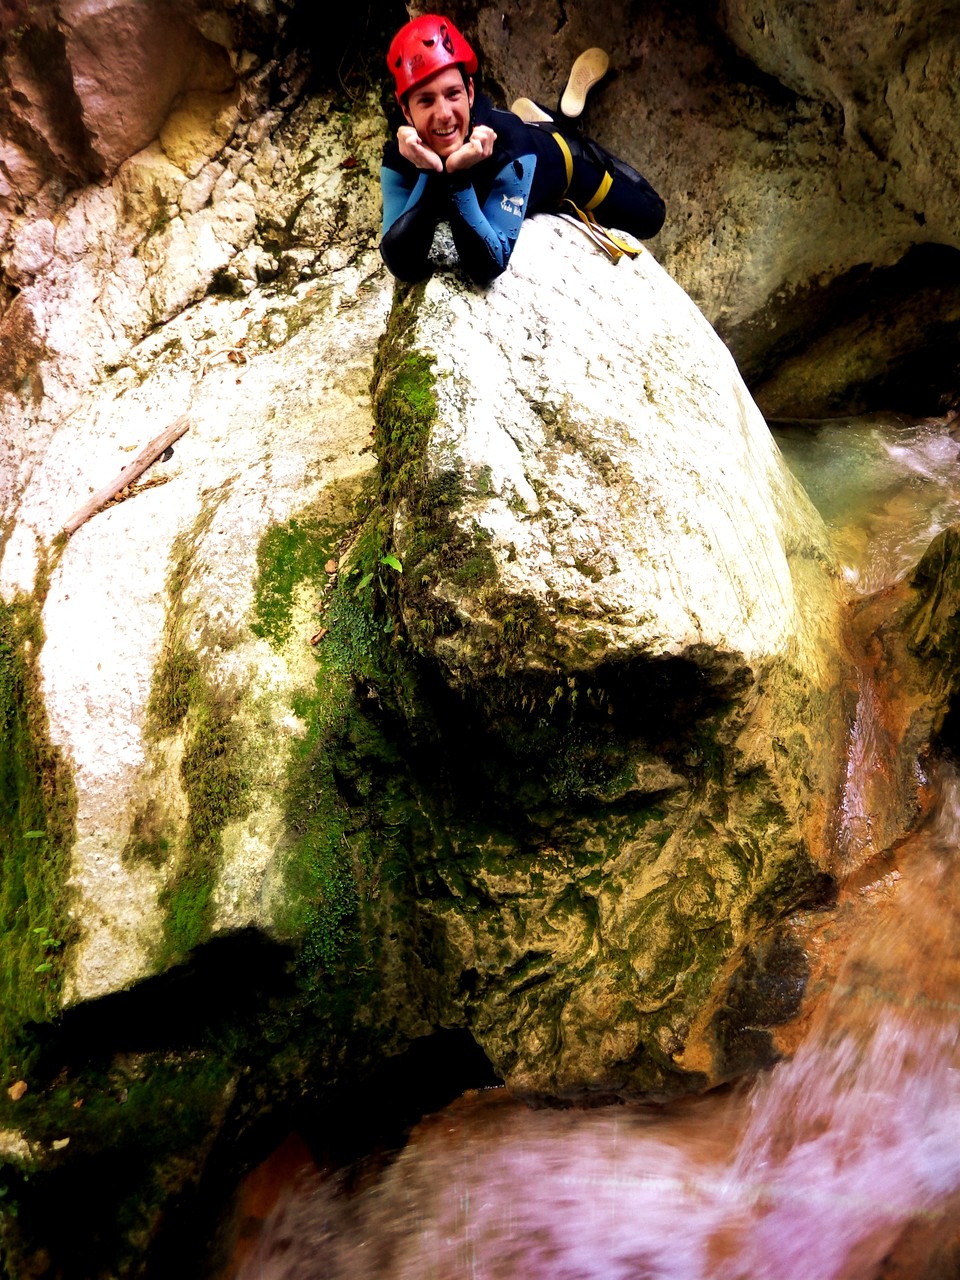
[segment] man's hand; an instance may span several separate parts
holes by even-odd
[[[491,155],[497,135],[493,129],[487,126],[477,125],[463,145],[446,158],[446,169],[448,173],[470,168]]]
[[[419,169],[443,172],[443,162],[438,154],[424,143],[415,128],[405,124],[398,129],[397,138],[400,151],[402,156]]]

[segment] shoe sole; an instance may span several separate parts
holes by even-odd
[[[603,49],[594,47],[581,53],[574,63],[560,103],[561,113],[574,119],[582,113],[589,90],[606,74],[609,64],[609,57]]]
[[[553,123],[552,117],[529,98],[520,97],[512,105],[509,110],[527,123]]]

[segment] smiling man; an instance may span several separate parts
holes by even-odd
[[[559,211],[562,203],[595,227],[598,220],[644,238],[657,234],[664,220],[663,201],[639,173],[561,123],[556,115],[525,100],[526,118],[493,108],[486,96],[475,92],[473,77],[479,67],[475,52],[450,20],[438,15],[425,15],[406,24],[392,40],[387,59],[405,121],[385,151],[381,173],[384,218],[381,252],[388,269],[401,280],[417,280],[426,274],[434,231],[439,220],[449,221],[461,264],[476,283],[487,283],[506,269],[525,215]],[[582,96],[598,76],[582,54],[563,99],[582,110]],[[570,87],[580,83],[579,97]]]
[[[475,97],[472,79],[465,79],[460,67],[451,67],[437,73],[411,91],[407,96],[405,115],[411,123],[400,128],[400,152],[420,167],[450,172],[468,167],[491,154],[496,136],[492,129],[479,125],[471,131],[471,114]]]

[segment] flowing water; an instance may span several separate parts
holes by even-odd
[[[798,476],[826,522],[853,594],[862,595],[878,590],[907,573],[940,530],[960,520],[960,485],[957,474],[960,444],[944,419],[910,420],[894,414],[866,419],[842,419],[813,424],[798,423],[776,429],[774,435],[792,470]]]
[[[936,1280],[960,1275],[960,858],[960,777],[946,761],[937,780],[938,804],[892,860],[847,886],[839,905],[859,921],[852,941],[842,936],[835,952],[843,955],[793,1057],[751,1083],[665,1108],[632,1103],[595,1109],[531,1109],[501,1089],[472,1094],[422,1122],[394,1161],[346,1184],[336,1171],[288,1176],[259,1237],[230,1274],[240,1280],[753,1280]],[[960,518],[958,446],[943,425],[874,421],[784,432],[783,447],[832,528],[853,591],[872,591],[906,572],[941,526]],[[852,741],[841,838],[870,848],[870,813],[859,780],[877,761],[877,693],[864,678]]]

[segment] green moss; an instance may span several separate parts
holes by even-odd
[[[189,863],[180,871],[172,885],[166,889],[161,900],[166,912],[164,936],[159,963],[164,966],[185,958],[191,951],[208,937],[212,910],[211,897],[215,881],[216,864],[210,859],[200,861],[192,850]]]
[[[247,778],[240,764],[243,742],[235,717],[235,699],[206,685],[202,697],[193,702],[191,731],[181,764],[181,775],[190,804],[188,827],[191,841],[197,850],[218,846],[220,833],[229,822],[242,815],[247,788]]]
[[[75,837],[76,799],[72,775],[59,749],[52,745],[42,699],[37,661],[43,641],[38,598],[0,605],[0,939],[0,1058],[6,1078],[25,1072],[28,1064],[14,1046],[25,1023],[50,1021],[59,1010],[63,945],[70,935],[66,883],[70,849]]]
[[[222,858],[222,832],[228,824],[247,815],[250,771],[246,762],[243,739],[237,716],[239,698],[234,692],[222,690],[200,675],[193,663],[185,660],[182,665],[192,670],[190,681],[182,687],[177,702],[186,737],[180,773],[188,805],[186,831],[176,874],[164,892],[162,902],[166,910],[165,933],[160,960],[161,965],[180,959],[208,936],[216,874]],[[184,706],[183,693],[189,695]]]
[[[164,890],[160,904],[165,908],[164,932],[157,961],[159,968],[181,959],[208,937],[212,913],[212,895],[222,854],[222,832],[228,824],[244,817],[248,811],[251,772],[240,721],[240,693],[234,688],[216,683],[204,670],[200,655],[188,645],[188,616],[183,594],[194,573],[193,561],[200,534],[209,526],[213,511],[203,513],[196,528],[178,540],[168,583],[170,602],[167,631],[152,683],[145,736],[152,741],[180,733],[184,738],[179,774],[188,805],[182,847],[171,851],[169,835],[156,813],[156,802],[149,799],[136,816],[125,854],[129,857],[141,856],[156,863],[158,855],[176,853],[176,870]]]
[[[286,857],[284,907],[276,923],[281,935],[300,942],[310,962],[331,969],[347,948],[351,927],[354,923],[359,891],[353,877],[346,836],[350,821],[347,808],[340,800],[335,780],[333,746],[344,725],[350,693],[347,681],[339,677],[323,662],[313,696],[303,696],[296,701],[294,711],[307,725],[307,734],[296,742],[288,765],[284,807],[291,844]]]
[[[413,351],[406,354],[389,372],[385,372],[381,363],[379,380],[375,385],[376,442],[385,498],[391,510],[400,496],[406,496],[410,488],[422,482],[426,443],[437,412],[433,380],[432,361],[421,353]]]
[[[179,641],[179,636],[175,636],[162,652],[154,676],[148,707],[147,736],[165,737],[178,731],[192,703],[198,696],[204,684],[197,657]]]
[[[381,695],[392,702],[403,695],[402,662],[382,621],[388,606],[371,584],[359,592],[348,577],[337,589],[326,614],[327,633],[318,648],[318,671],[314,689],[299,699],[294,709],[307,726],[307,734],[296,743],[288,768],[285,799],[286,827],[292,838],[286,864],[285,912],[277,924],[282,934],[300,941],[300,969],[308,984],[337,973],[343,978],[369,962],[371,943],[363,921],[380,882],[394,864],[407,862],[406,843],[418,823],[403,757],[390,734],[378,721],[382,708]]]
[[[330,580],[324,567],[329,557],[339,561],[336,582],[323,599],[323,637],[312,651],[317,662],[315,682],[297,697],[293,709],[306,728],[303,736],[292,740],[282,801],[288,838],[282,913],[275,923],[280,935],[299,946],[299,972],[310,995],[341,1000],[368,969],[380,927],[371,923],[380,886],[407,867],[409,840],[421,824],[395,719],[400,712],[425,718],[410,649],[403,639],[398,595],[407,571],[397,569],[387,536],[388,524],[380,492],[365,488],[349,510],[350,521],[335,528],[335,515],[345,516],[349,506],[342,500],[325,523],[310,516],[268,532],[258,553],[257,619],[278,640],[285,634],[284,600],[303,582],[319,597]],[[395,395],[413,415],[431,412],[430,388],[408,366],[396,381]],[[398,429],[393,446],[401,448]]]
[[[420,651],[430,650],[437,638],[453,633],[460,624],[455,608],[442,600],[434,588],[439,581],[450,583],[491,605],[495,617],[498,574],[489,535],[477,522],[466,528],[452,517],[468,494],[483,498],[493,493],[491,467],[481,466],[468,478],[457,459],[446,467],[427,469],[426,449],[438,412],[433,358],[410,348],[410,330],[421,296],[420,288],[398,288],[389,327],[380,348],[373,387],[377,451],[380,465],[381,537],[386,541],[401,500],[403,504],[402,531],[404,576],[395,588],[407,614],[418,617],[418,625],[409,638]],[[507,619],[506,647],[524,645],[525,637],[510,631],[516,616]]]
[[[496,580],[497,574],[495,560],[489,548],[481,542],[471,554],[467,553],[461,561],[452,568],[451,577],[453,582],[462,587],[476,590],[486,584]]]
[[[143,862],[155,867],[161,867],[174,850],[174,842],[165,811],[155,798],[150,797],[134,816],[129,837],[122,855],[124,860],[132,863]]]

